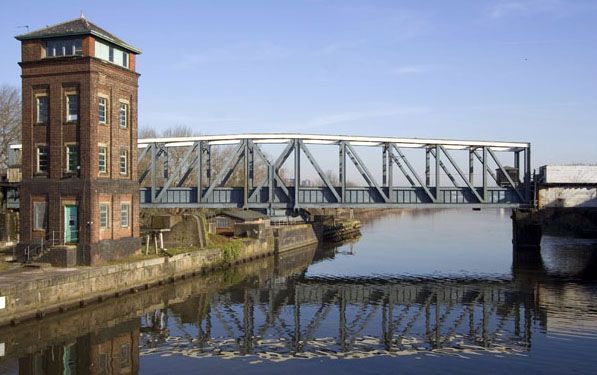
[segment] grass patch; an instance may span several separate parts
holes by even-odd
[[[231,262],[239,256],[242,249],[244,245],[242,240],[237,238],[233,238],[215,234],[210,234],[208,244],[209,242],[208,248],[213,249],[220,249],[223,253],[223,258],[225,262]]]

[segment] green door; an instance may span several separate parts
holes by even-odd
[[[65,243],[78,243],[78,210],[76,205],[65,205],[64,209],[65,217],[64,235]]]

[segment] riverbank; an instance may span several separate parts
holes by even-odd
[[[146,259],[131,259],[108,265],[91,267],[25,267],[0,273],[0,325],[17,324],[22,321],[35,318],[41,319],[48,314],[66,311],[127,293],[133,293],[158,285],[193,276],[227,268],[270,256],[282,254],[296,248],[317,244],[323,240],[324,225],[299,224],[272,228],[272,234],[255,238],[247,238],[237,239],[241,245],[223,249],[205,249],[169,256],[158,256]]]

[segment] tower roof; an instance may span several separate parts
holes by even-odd
[[[141,51],[100,27],[87,20],[85,17],[81,16],[81,17],[27,33],[16,36],[15,38],[21,41],[35,39],[42,39],[67,36],[84,35],[92,35],[96,37],[119,46],[132,52],[137,54],[141,53]]]

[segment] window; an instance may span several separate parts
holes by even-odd
[[[79,154],[78,145],[74,144],[71,144],[66,146],[66,171],[69,172],[76,172],[79,168]]]
[[[47,228],[47,202],[33,202],[33,230],[43,230]]]
[[[46,47],[45,49],[46,57],[56,57],[78,55],[82,55],[82,38],[63,38],[61,39],[54,39],[46,41]]]
[[[45,145],[39,145],[41,146],[37,146],[37,172],[40,173],[47,173],[48,169],[48,147]]]
[[[119,115],[119,126],[122,128],[126,128],[128,124],[128,104],[126,103],[121,102],[120,104]]]
[[[129,203],[125,203],[121,204],[121,215],[120,219],[121,223],[121,227],[125,228],[130,226],[129,225],[129,221],[130,205]]]
[[[66,106],[67,110],[66,119],[67,122],[76,122],[78,119],[78,95],[76,94],[67,94],[66,97]]]
[[[99,97],[98,106],[98,111],[99,123],[104,124],[106,124],[108,115],[107,116],[108,108],[108,103],[107,99],[103,97]]]
[[[227,228],[229,225],[229,221],[227,218],[223,217],[217,217],[216,220],[216,227],[219,228]]]
[[[101,203],[99,207],[99,212],[100,218],[99,216],[100,223],[100,227],[101,229],[105,229],[109,228],[109,204],[103,203]]]
[[[48,123],[48,96],[46,95],[40,95],[36,97],[37,121],[38,124],[44,124]]]
[[[121,150],[120,149],[119,160],[119,170],[121,175],[125,175],[127,174],[128,166],[128,151],[125,149]]]
[[[107,147],[102,145],[100,145],[98,150],[99,154],[99,172],[102,173],[107,173]]]
[[[98,40],[95,40],[95,57],[112,63],[123,67],[128,68],[129,54],[123,50]]]

